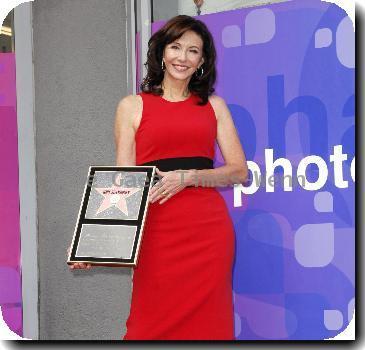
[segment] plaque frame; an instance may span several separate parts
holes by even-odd
[[[77,222],[75,227],[71,245],[67,260],[68,265],[75,263],[87,263],[96,266],[123,267],[136,267],[138,264],[138,259],[142,241],[144,228],[149,206],[148,197],[149,192],[154,184],[156,170],[156,166],[149,166],[145,165],[141,166],[96,166],[90,166],[77,218]],[[95,218],[93,219],[85,217],[96,172],[133,172],[146,173],[146,179],[143,187],[143,191],[137,220],[129,219],[117,219]],[[110,258],[86,256],[75,256],[79,245],[82,226],[87,224],[91,224],[103,226],[104,225],[129,226],[136,227],[136,232],[131,253],[129,258]]]

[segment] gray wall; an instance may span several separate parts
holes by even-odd
[[[113,130],[115,109],[120,98],[131,92],[127,74],[126,5],[124,0],[35,0],[33,4],[33,22],[35,97],[36,153],[40,293],[40,339],[120,339],[125,331],[125,322],[129,313],[131,286],[131,272],[129,268],[111,268],[97,267],[91,270],[70,270],[66,264],[66,249],[70,244],[75,226],[89,165],[115,165]]]
[[[175,0],[153,0],[153,21],[166,20],[170,19],[170,18],[179,14],[179,1]]]

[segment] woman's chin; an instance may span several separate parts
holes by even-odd
[[[169,73],[172,78],[178,80],[186,80],[190,78],[191,76],[183,72],[179,73],[174,72],[173,74]]]

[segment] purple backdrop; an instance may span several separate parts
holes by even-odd
[[[20,258],[20,241],[19,208],[18,165],[18,142],[16,103],[16,86],[15,63],[15,55],[11,53],[2,53],[0,56],[0,118],[1,122],[0,135],[0,157],[2,167],[0,173],[0,221],[1,225],[0,234],[0,302],[2,313],[4,320],[12,331],[22,337],[22,312]]]
[[[263,177],[261,186],[255,186],[255,176],[252,172],[252,186],[221,189],[235,225],[236,237],[236,256],[234,270],[235,335],[237,339],[261,340],[268,339],[288,339],[302,340],[331,338],[342,332],[353,317],[354,304],[355,268],[355,188],[350,166],[355,154],[355,64],[354,31],[351,21],[343,10],[333,4],[316,0],[300,0],[199,16],[207,25],[214,36],[218,55],[216,93],[224,98],[231,112],[249,163],[251,171],[260,171]],[[283,169],[280,165],[274,169],[275,184],[272,190],[265,183],[265,174],[269,174],[270,162],[279,160],[293,176],[292,188],[284,188],[281,184]],[[216,146],[215,167],[223,165],[222,155]],[[298,184],[297,173],[306,175],[307,186]],[[153,32],[157,31],[166,21],[153,22]]]

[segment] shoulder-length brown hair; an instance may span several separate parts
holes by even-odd
[[[191,30],[200,36],[203,42],[203,52],[204,62],[202,66],[204,73],[201,77],[197,77],[195,73],[191,77],[188,87],[190,92],[197,95],[201,98],[199,105],[204,105],[208,102],[208,97],[215,91],[214,86],[216,79],[216,50],[214,44],[214,40],[206,25],[201,21],[186,15],[179,15],[170,19],[162,28],[152,35],[148,42],[147,62],[145,64],[148,73],[141,84],[141,89],[143,92],[152,93],[156,95],[163,95],[163,89],[157,86],[162,82],[164,75],[161,65],[164,50],[165,46],[182,36],[186,31]]]

